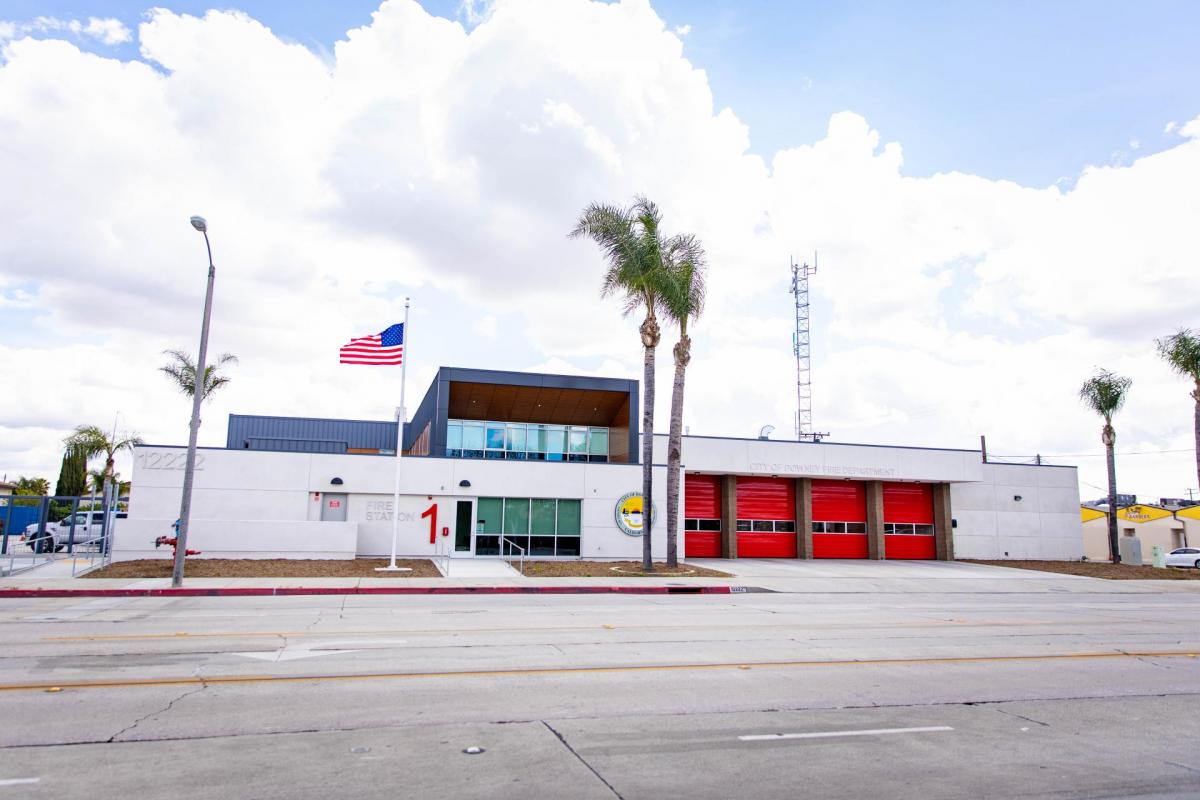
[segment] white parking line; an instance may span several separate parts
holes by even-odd
[[[747,735],[736,737],[741,741],[768,741],[788,739],[809,739],[883,735],[907,733],[941,732],[955,730],[949,726],[931,726],[927,727],[896,728],[843,731]]]
[[[19,778],[17,779],[0,779],[0,787],[8,786],[34,784],[40,782],[40,778]]]

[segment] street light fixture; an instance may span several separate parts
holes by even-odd
[[[209,266],[200,344],[193,380],[193,403],[190,423],[189,440],[183,482],[181,504],[173,568],[172,587],[181,587],[183,579],[189,524],[201,404],[204,400],[206,360],[215,275],[210,243],[208,238],[206,220],[200,216],[192,216],[189,221],[193,227],[204,235]]]

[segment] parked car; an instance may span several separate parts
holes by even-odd
[[[103,534],[103,511],[84,511],[75,513],[55,523],[47,523],[43,534],[39,536],[39,523],[28,525],[20,539],[26,542],[31,549],[39,553],[62,551],[73,541],[76,546],[96,544]],[[116,512],[114,516],[118,519],[127,518],[127,512]]]
[[[1200,548],[1192,547],[1184,547],[1173,550],[1167,555],[1165,561],[1166,566],[1183,567],[1192,567],[1200,569]]]

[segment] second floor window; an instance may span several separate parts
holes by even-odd
[[[536,423],[512,423],[460,420],[449,420],[447,426],[446,457],[603,463],[609,461],[609,429],[601,427],[555,425]]]

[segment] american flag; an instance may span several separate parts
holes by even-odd
[[[401,365],[403,360],[404,323],[398,323],[390,326],[379,334],[352,339],[340,349],[340,364],[385,365]]]

